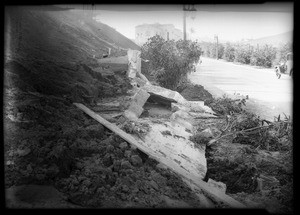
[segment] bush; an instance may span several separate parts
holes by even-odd
[[[262,49],[256,49],[252,54],[251,59],[251,63],[252,65],[261,66],[269,68],[272,67],[273,61],[275,60],[276,54],[276,48],[273,48],[275,47],[269,45],[265,45]]]
[[[284,62],[286,61],[286,57],[287,53],[291,52],[293,51],[292,47],[292,43],[287,43],[282,45],[277,49],[275,60],[274,58],[273,62],[273,66],[279,64],[281,63],[279,62]]]
[[[252,51],[249,47],[249,46],[244,45],[240,46],[242,45],[238,46],[235,50],[235,61],[245,64],[250,64],[251,54],[252,56]]]
[[[230,43],[226,43],[225,49],[224,50],[223,59],[228,60],[226,61],[233,62],[235,59],[235,50],[234,45],[233,47]]]
[[[198,62],[200,58],[201,52],[201,48],[197,42],[178,40],[180,41],[169,40],[167,41],[157,35],[156,36],[149,38],[147,43],[142,46],[141,51],[142,51],[141,58],[149,60],[148,66],[144,72],[146,76],[153,76],[160,86],[173,90],[176,89],[180,82],[185,79],[187,74],[193,70],[194,68],[193,64]]]
[[[245,106],[246,101],[247,100],[243,98],[241,99],[237,99],[235,100],[230,98],[225,95],[224,94],[222,98],[213,99],[206,101],[206,104],[210,106],[212,109],[214,111],[219,114],[223,115],[227,115],[231,113],[242,113],[243,111],[243,106]]]

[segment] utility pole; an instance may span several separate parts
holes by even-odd
[[[186,11],[197,11],[194,7],[194,5],[183,5],[183,40],[186,41]]]
[[[218,56],[218,35],[214,35],[216,36],[214,37],[216,41],[216,59],[218,60],[219,59]]]
[[[186,13],[185,4],[183,7],[183,40],[186,41]]]

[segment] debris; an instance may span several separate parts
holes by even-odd
[[[131,163],[134,165],[132,166],[140,166],[142,163],[142,159],[137,155],[132,155],[130,161],[131,159]]]
[[[136,146],[139,149],[146,154],[167,166],[182,177],[188,181],[192,185],[199,187],[199,189],[203,190],[208,196],[218,202],[222,202],[231,207],[238,208],[243,208],[246,206],[232,198],[231,197],[211,189],[205,182],[196,177],[190,173],[181,169],[176,168],[174,163],[170,163],[170,161],[166,160],[164,157],[160,156],[151,149],[147,147],[140,141],[136,139],[132,136],[126,133],[116,126],[110,123],[92,111],[82,104],[78,103],[74,103],[74,105],[96,120],[102,124],[106,127],[114,132],[129,143]],[[127,161],[123,161],[120,166],[126,168],[131,168],[131,164]],[[158,177],[154,176],[153,180],[156,181],[160,186],[162,181],[159,181]]]
[[[143,108],[143,107],[150,95],[145,90],[141,89],[133,96],[131,103],[129,107],[124,113],[124,114],[128,119],[135,120],[141,115],[144,109]]]
[[[119,147],[120,149],[125,150],[128,146],[129,145],[125,142],[121,142],[123,143],[120,143]]]
[[[22,157],[28,155],[31,151],[31,149],[30,148],[26,148],[22,150],[20,149],[19,148],[16,152],[16,154]]]
[[[101,124],[97,124],[95,125],[91,125],[85,128],[85,129],[90,137],[92,138],[96,138],[101,139],[103,136],[104,132],[104,128]]]
[[[226,192],[226,184],[222,183],[223,182],[218,182],[210,178],[207,183],[208,183],[208,185],[217,189],[223,193],[225,194]]]
[[[150,85],[148,84],[146,85],[141,88],[145,90],[152,95],[156,95],[169,100],[175,102],[182,104],[187,101],[178,93],[179,92],[174,91],[158,86]]]
[[[213,138],[213,136],[214,138],[213,133],[210,128],[206,128],[208,129],[205,129],[197,134],[200,136],[201,136],[209,138]]]
[[[12,161],[8,160],[10,161],[6,161],[6,165],[10,166],[8,165],[14,165],[14,161]]]
[[[132,167],[129,161],[125,160],[126,161],[122,161],[121,164],[121,168],[124,169],[131,169]]]
[[[193,129],[193,124],[195,123],[194,120],[189,113],[182,110],[179,110],[172,114],[170,118],[171,122],[176,123],[177,123],[192,131]]]
[[[275,177],[271,176],[266,176],[262,174],[261,173],[257,179],[258,186],[257,187],[259,191],[263,193],[266,190],[270,190],[270,189],[278,187],[280,184],[279,182]]]

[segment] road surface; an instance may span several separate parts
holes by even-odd
[[[249,100],[247,100],[246,105],[248,110],[255,113],[265,119],[273,121],[275,116],[286,114],[292,116],[293,94],[293,82],[291,77],[287,75],[282,75],[280,80],[277,78],[273,69],[259,69],[245,65],[239,65],[229,62],[207,58],[202,58],[202,64],[197,66],[197,71],[189,75],[189,79],[195,84],[199,84],[205,87],[213,96],[218,97],[222,96],[223,94],[227,94],[228,96],[233,97],[238,94],[246,96],[247,94],[249,96]]]

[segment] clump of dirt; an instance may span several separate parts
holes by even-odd
[[[182,181],[179,177],[167,170],[157,167],[157,162],[149,158],[139,150],[131,149],[129,145],[121,139],[113,135],[102,141],[97,146],[99,150],[88,157],[84,157],[77,160],[75,168],[70,177],[58,181],[57,184],[63,192],[67,193],[71,202],[84,206],[89,207],[169,207],[164,198],[165,195],[172,199],[184,201],[191,207],[195,207],[199,206],[198,199]]]
[[[181,86],[179,86],[177,91],[187,100],[192,101],[205,101],[203,102],[209,101],[213,98],[211,94],[206,90],[205,90],[203,86],[199,85],[194,85],[190,83],[186,83]]]

